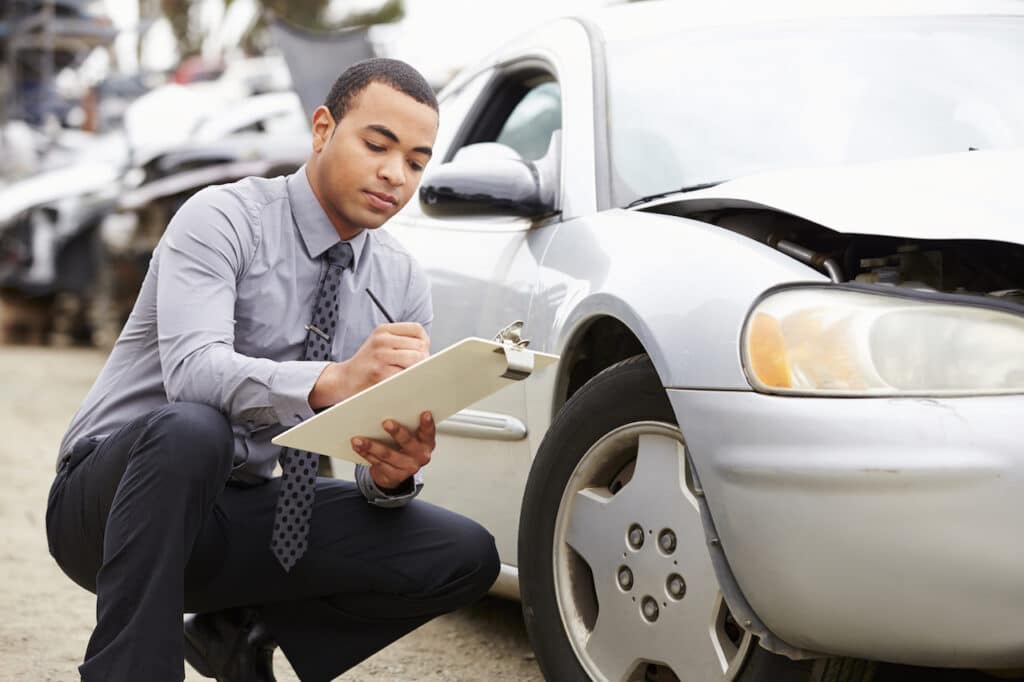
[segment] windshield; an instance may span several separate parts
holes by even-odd
[[[611,160],[615,204],[622,206],[644,196],[782,167],[833,165],[982,149],[1024,147],[1024,19],[1017,17],[858,19],[854,20],[692,31],[639,42],[614,42],[607,45]]]

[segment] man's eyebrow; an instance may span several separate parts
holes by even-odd
[[[371,124],[366,126],[366,129],[371,130],[380,134],[396,143],[400,143],[398,136],[386,126],[378,124]],[[432,157],[432,149],[429,147],[416,147],[412,150]]]

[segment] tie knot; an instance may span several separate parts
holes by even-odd
[[[339,242],[330,248],[326,253],[327,259],[329,264],[343,268],[348,268],[352,263],[354,256],[352,246],[347,242]]]

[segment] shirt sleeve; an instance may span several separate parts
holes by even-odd
[[[430,334],[433,317],[431,289],[427,275],[415,260],[410,257],[409,281],[406,289],[408,295],[402,316],[402,320],[418,322],[424,327],[428,335]]]
[[[402,507],[418,495],[422,489],[424,484],[422,472],[418,472],[412,477],[406,480],[399,489],[390,493],[386,493],[377,486],[369,472],[369,466],[357,464],[355,470],[355,480],[358,488],[370,504],[382,507]]]
[[[328,362],[290,361],[281,362],[242,355],[234,350],[234,314],[238,283],[257,250],[258,236],[253,217],[247,214],[239,199],[222,188],[210,188],[197,193],[182,206],[171,221],[158,247],[157,300],[158,343],[164,384],[169,402],[190,401],[211,405],[250,429],[275,423],[290,427],[314,415],[307,397]]]

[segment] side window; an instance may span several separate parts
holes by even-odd
[[[526,160],[537,160],[544,156],[548,149],[552,134],[561,128],[561,102],[560,87],[556,81],[548,81],[532,87],[515,106],[502,126],[495,140],[516,150]]]
[[[485,142],[497,142],[512,148],[527,160],[538,160],[546,154],[553,133],[561,128],[562,110],[560,85],[548,72],[532,68],[499,74],[494,74],[467,114],[465,122],[453,139],[444,159],[451,160],[457,151],[467,146]]]
[[[432,160],[424,178],[426,184],[431,185],[434,168],[451,162],[464,150],[478,161],[507,156],[498,145],[513,149],[522,159],[534,162],[544,202],[549,202],[556,213],[559,201],[561,148],[548,150],[557,131],[562,127],[561,90],[558,83],[546,69],[525,63],[517,67],[497,67],[480,73],[459,90],[446,93],[440,105],[441,122]],[[410,202],[402,212],[408,215],[422,215],[422,206],[417,202]],[[473,182],[484,182],[488,180],[475,180],[465,179],[471,195]],[[501,208],[498,213],[506,212],[507,208]]]
[[[493,72],[488,71],[475,76],[458,90],[446,94],[439,104],[439,127],[436,141],[434,147],[434,158],[431,163],[438,164],[442,162],[454,137],[464,122],[465,118],[478,99],[487,84],[493,76]]]

